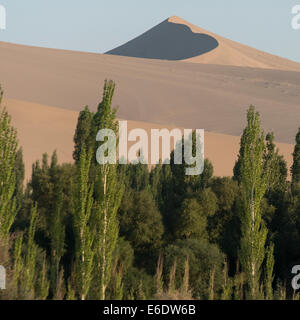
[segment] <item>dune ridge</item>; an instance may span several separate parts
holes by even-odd
[[[33,47],[0,42],[0,81],[5,91],[5,102],[19,132],[20,143],[24,148],[24,155],[26,166],[26,178],[30,176],[32,163],[41,157],[44,152],[51,154],[56,148],[61,162],[72,162],[73,139],[78,113],[87,104],[94,112],[101,98],[104,79],[113,79],[117,86],[114,104],[119,106],[117,118],[129,120],[129,127],[153,128],[205,128],[205,155],[213,162],[216,176],[230,176],[239,148],[239,138],[246,123],[246,110],[252,103],[261,114],[262,126],[266,132],[273,131],[280,151],[285,157],[290,168],[292,160],[293,143],[299,126],[300,112],[300,64],[262,52],[216,35],[189,23],[178,17],[174,16],[159,25],[154,33],[155,38],[163,26],[166,33],[175,31],[173,38],[179,31],[182,41],[186,41],[187,52],[180,51],[176,45],[168,58],[172,60],[184,59],[180,61],[168,61],[160,59],[135,58],[108,54],[99,54]],[[206,42],[206,47],[198,47],[192,52],[194,42]],[[161,54],[161,47],[157,46],[152,54]]]
[[[197,26],[177,16],[172,16],[148,31],[128,42],[105,53],[109,54],[145,58],[172,60],[179,60],[196,63],[215,64],[270,69],[300,71],[300,63],[276,56],[237,42],[222,37]]]
[[[208,131],[237,136],[241,134],[245,124],[247,107],[252,103],[261,114],[262,125],[266,132],[274,131],[276,141],[293,144],[299,126],[300,112],[300,72],[194,63],[145,59],[40,48],[0,42],[0,80],[7,98],[32,102],[66,109],[80,111],[86,104],[94,111],[101,98],[104,78],[112,79],[117,83],[114,105],[119,105],[118,117],[131,120],[173,125],[188,128],[202,128]]]

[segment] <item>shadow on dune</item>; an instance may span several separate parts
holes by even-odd
[[[219,45],[218,41],[214,38],[206,34],[201,34],[193,33],[188,26],[177,24],[165,20],[165,21],[141,35],[134,39],[110,51],[106,52],[106,54],[152,59],[175,60],[181,60],[190,58],[204,54],[213,50]]]

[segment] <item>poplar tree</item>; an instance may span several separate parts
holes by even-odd
[[[63,202],[62,200],[63,196],[61,188],[58,188],[56,196],[57,196],[56,208],[52,214],[51,218],[50,231],[51,253],[51,272],[52,292],[55,293],[58,285],[60,269],[59,268],[61,259],[65,251],[65,227],[63,223],[62,210]]]
[[[16,183],[16,179],[14,170],[15,166],[18,142],[17,141],[17,133],[11,124],[11,119],[6,110],[1,108],[1,105],[3,96],[3,92],[0,85],[0,241],[5,244],[8,240],[10,230],[14,221],[18,210],[17,207],[17,201],[15,195]]]
[[[47,267],[46,253],[44,253],[44,258],[42,266],[40,271],[39,274],[36,287],[36,298],[40,300],[46,300],[49,294],[50,285],[50,281],[48,280]]]
[[[296,189],[296,186],[299,186],[300,182],[300,127],[296,136],[296,144],[294,148],[293,157],[293,164],[291,168],[292,180],[292,185],[293,189]]]
[[[51,289],[53,294],[55,294],[58,284],[59,280],[60,268],[59,270],[61,259],[65,251],[65,227],[63,219],[63,209],[64,211],[63,203],[64,195],[62,183],[61,184],[62,176],[61,178],[62,172],[58,165],[58,160],[56,151],[55,150],[52,156],[50,168],[47,172],[50,178],[50,184],[51,195],[50,202],[49,213],[47,213],[48,219],[47,223],[49,231],[50,244],[51,250],[51,265],[50,269],[51,281]]]
[[[106,293],[106,289],[111,277],[112,259],[112,255],[117,243],[119,228],[117,216],[117,212],[119,208],[124,189],[123,183],[118,175],[117,164],[104,163],[96,165],[95,200],[96,211],[95,218],[96,233],[97,235],[96,240],[97,270],[99,270],[99,299],[104,301]],[[114,131],[117,137],[118,131],[118,124],[116,120],[116,109],[112,109],[112,101],[115,89],[115,85],[113,81],[105,81],[102,102],[99,104],[97,112],[94,117],[92,134],[94,139],[96,139],[97,131],[101,129],[110,129]]]
[[[86,152],[90,149],[94,147],[95,143],[95,139],[96,138],[92,139],[91,134],[92,126],[92,122],[94,114],[89,109],[87,105],[79,114],[77,125],[74,137],[74,142],[75,144],[73,154],[73,159],[74,159],[76,163],[78,163],[80,159],[80,155],[82,148],[83,144],[84,146],[85,144]]]
[[[87,155],[85,146],[83,146],[80,156],[80,159],[77,170],[77,183],[75,192],[73,196],[74,216],[75,246],[75,279],[77,288],[77,292],[79,295],[81,300],[85,300],[88,294],[93,276],[94,257],[95,255],[93,248],[95,239],[95,231],[91,222],[91,215],[94,202],[93,197],[93,185],[89,183],[89,177],[92,154],[91,150]]]
[[[273,289],[274,273],[273,275],[275,261],[274,260],[274,245],[272,244],[268,247],[266,255],[265,278],[265,283],[266,299],[268,300],[272,300],[273,298]]]
[[[20,148],[19,148],[16,154],[15,163],[15,167],[14,169],[16,181],[15,191],[15,195],[17,200],[17,205],[20,206],[21,206],[23,197],[24,189],[24,188],[25,168],[23,158],[23,151],[22,147]]]
[[[24,234],[19,234],[14,243],[13,260],[13,273],[12,284],[18,298],[28,299],[32,299],[34,296],[34,285],[36,265],[37,247],[34,241],[35,232],[37,219],[37,212],[36,207],[31,207],[30,212],[30,223],[28,232],[27,237],[27,241],[24,241]]]
[[[13,286],[17,292],[18,288],[19,282],[21,278],[23,267],[24,262],[23,259],[22,255],[23,239],[23,233],[16,238],[14,245],[13,260],[14,260],[13,269]]]
[[[246,275],[249,289],[249,295],[251,299],[256,299],[259,291],[259,281],[261,272],[261,268],[266,253],[265,246],[267,234],[267,229],[261,215],[261,204],[269,183],[270,170],[269,161],[265,161],[265,145],[264,134],[260,127],[259,113],[255,112],[254,106],[251,106],[247,115],[248,124],[244,131],[241,140],[241,145],[239,157],[239,178],[241,186],[241,234],[239,257],[241,263],[242,269]]]
[[[286,162],[283,156],[279,154],[279,150],[276,147],[274,141],[274,134],[269,132],[266,136],[266,147],[265,158],[266,162],[272,163],[272,168],[267,192],[266,197],[271,205],[274,205],[277,209],[281,210],[284,205],[285,199],[284,199],[288,184],[287,183],[287,179],[288,171]]]
[[[23,265],[23,269],[22,280],[20,286],[20,288],[23,292],[25,299],[33,299],[35,290],[36,270],[36,264],[38,252],[38,247],[34,241],[37,225],[38,220],[38,216],[37,207],[33,206],[30,213],[30,223],[27,237],[27,241],[25,249],[25,255]]]

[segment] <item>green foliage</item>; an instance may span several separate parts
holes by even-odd
[[[150,275],[142,269],[133,267],[128,270],[128,272],[124,276],[124,287],[123,291],[124,291],[123,299],[128,300],[147,300],[152,299],[155,293],[155,282],[152,275]]]
[[[44,259],[37,283],[37,290],[36,296],[37,296],[39,300],[46,300],[49,294],[50,285],[50,281],[48,280],[46,256],[44,253]]]
[[[38,217],[37,206],[31,208],[30,223],[28,232],[27,241],[25,248],[25,254],[23,268],[23,275],[22,282],[20,287],[24,292],[24,296],[33,298],[34,294],[35,285],[36,269],[36,263],[38,252],[38,248],[34,240],[37,225]]]
[[[236,200],[238,192],[238,184],[231,178],[227,177],[221,178],[218,177],[213,179],[212,186],[211,188],[217,197],[217,199],[218,209],[224,211],[224,212],[228,212],[233,209],[232,208]]]
[[[201,206],[196,199],[185,199],[182,205],[177,223],[178,224],[177,235],[178,238],[196,238],[198,239],[206,237],[206,227],[207,223],[205,214],[203,214]]]
[[[50,226],[50,232],[51,254],[51,269],[52,291],[56,292],[59,280],[59,271],[60,263],[61,259],[65,252],[65,228],[63,220],[62,210],[63,204],[62,198],[63,194],[61,189],[57,189],[57,199],[55,211],[53,213],[51,218],[52,222]]]
[[[214,177],[212,163],[205,158],[204,171],[200,176],[186,176],[185,171],[188,165],[160,164],[151,168],[142,164],[125,166],[105,164],[97,164],[95,154],[102,142],[95,142],[98,129],[112,129],[116,134],[118,143],[118,125],[112,103],[115,87],[114,81],[105,81],[103,97],[96,112],[91,112],[87,107],[80,113],[74,138],[75,146],[73,156],[76,164],[59,164],[56,152],[51,156],[50,164],[47,153],[33,165],[31,181],[23,191],[24,173],[22,150],[18,148],[16,132],[6,111],[1,109],[0,116],[0,261],[7,269],[7,291],[0,294],[0,299],[142,299],[270,299],[297,299],[297,295],[285,286],[291,267],[299,261],[300,225],[299,211],[300,207],[299,159],[300,129],[297,135],[292,169],[292,182],[287,181],[288,176],[287,165],[275,145],[273,132],[264,136],[260,126],[259,116],[251,106],[247,116],[248,124],[242,136],[239,157],[234,169],[234,177]]]
[[[14,253],[13,258],[14,262],[13,271],[13,286],[15,290],[18,290],[18,283],[19,283],[23,268],[22,250],[23,242],[23,234],[19,235],[21,236],[18,236],[14,244]]]
[[[152,263],[153,266],[153,260],[157,255],[157,251],[160,247],[162,243],[162,238],[164,229],[161,215],[157,208],[150,191],[146,190],[140,191],[127,190],[127,194],[123,198],[120,210],[119,209],[120,229],[120,235],[124,236],[132,245],[135,251],[140,257],[140,261],[144,267],[149,267]],[[151,264],[149,261],[149,256],[152,260]]]
[[[122,300],[125,294],[124,289],[126,279],[124,277],[131,269],[133,265],[134,257],[134,253],[133,249],[128,241],[121,237],[119,237],[118,241],[115,248],[112,259],[112,273],[109,285],[108,286],[106,294],[110,299],[115,300]]]
[[[204,162],[204,169],[202,174],[201,175],[201,187],[204,189],[209,187],[213,176],[213,166],[211,162],[207,159],[205,159]]]
[[[169,245],[164,251],[164,258],[165,264],[164,277],[168,280],[170,272],[176,260],[176,265],[175,288],[180,288],[182,285],[182,281],[184,277],[186,265],[187,258],[189,262],[189,286],[191,289],[194,298],[209,299],[210,286],[209,285],[211,277],[211,272],[215,270],[214,288],[215,296],[219,295],[222,285],[222,268],[224,257],[217,247],[207,242],[207,240],[185,239],[187,240],[178,240],[173,244]]]
[[[30,212],[30,222],[28,232],[23,236],[22,234],[17,237],[15,241],[13,253],[13,265],[12,272],[13,274],[11,287],[13,291],[18,299],[46,299],[49,294],[49,288],[50,284],[48,277],[46,258],[45,253],[42,253],[35,241],[36,230],[38,221],[38,211],[36,206],[32,206]],[[44,263],[39,267],[39,259],[42,255],[44,258]]]
[[[268,300],[272,300],[273,298],[273,286],[274,276],[273,272],[274,268],[274,246],[272,243],[268,248],[267,250],[266,259],[265,281],[265,289],[266,293],[265,293],[267,301]]]
[[[100,270],[99,279],[100,290],[99,291],[99,299],[105,299],[107,286],[110,280],[112,264],[112,256],[116,246],[119,232],[117,213],[120,205],[124,190],[124,186],[123,182],[118,175],[118,169],[116,164],[106,164],[96,166],[95,201],[96,213],[94,217],[94,221],[96,229],[96,253],[98,268]],[[92,133],[95,140],[98,130],[102,128],[113,130],[117,136],[118,130],[118,124],[116,120],[116,109],[112,109],[112,101],[115,88],[115,84],[111,81],[105,81],[104,87],[103,98],[102,102],[98,105],[98,110],[93,119]]]
[[[217,212],[218,208],[218,200],[216,196],[213,191],[209,188],[205,188],[207,189],[204,189],[200,192],[198,192],[197,197],[197,199],[201,207],[201,214],[207,217],[210,216],[212,216]]]
[[[248,125],[244,131],[241,141],[241,145],[239,157],[240,167],[239,176],[239,180],[241,184],[241,222],[242,234],[240,246],[239,256],[242,268],[246,275],[249,288],[249,297],[254,300],[258,297],[260,285],[259,282],[261,271],[261,266],[265,257],[265,245],[267,234],[267,230],[261,216],[261,204],[270,180],[270,158],[267,162],[264,157],[265,149],[264,134],[260,127],[259,113],[255,113],[254,107],[250,107],[247,115]]]
[[[296,143],[293,154],[293,164],[291,168],[292,178],[292,183],[293,187],[296,187],[300,182],[300,127],[296,136]]]
[[[75,145],[74,146],[73,159],[78,163],[80,159],[80,155],[83,145],[84,145],[86,149],[85,151],[88,152],[88,150],[93,149],[95,144],[95,139],[96,138],[92,139],[90,133],[92,129],[92,124],[93,114],[89,109],[87,105],[80,113],[78,119],[77,125],[74,137],[74,141]]]
[[[221,300],[231,300],[233,292],[233,285],[232,278],[231,280],[228,276],[228,264],[226,260],[224,264],[223,275],[223,282],[222,289]]]
[[[22,203],[24,190],[24,185],[25,169],[23,159],[23,153],[22,148],[23,147],[19,148],[16,154],[15,162],[15,166],[14,170],[16,179],[15,194],[17,201],[18,207],[20,207]]]
[[[89,185],[89,176],[92,153],[86,154],[85,148],[83,148],[80,155],[80,160],[78,165],[77,180],[77,188],[73,197],[75,242],[75,251],[76,255],[75,266],[77,292],[81,299],[85,300],[89,291],[93,275],[93,268],[95,252],[93,249],[96,237],[94,228],[91,219],[92,208],[94,204],[93,196],[93,185]]]
[[[148,165],[140,164],[141,163],[134,165],[129,163],[126,167],[126,174],[125,172],[126,179],[125,177],[126,188],[131,188],[136,191],[141,191],[149,187],[149,170]],[[156,177],[156,182],[153,181],[153,183],[157,183],[158,181],[157,182],[158,177]],[[155,173],[156,169],[154,169]],[[152,178],[154,173],[152,174]],[[155,192],[154,189],[153,192]]]
[[[211,189],[217,197],[217,210],[215,214],[208,218],[208,232],[210,241],[217,243],[220,247],[231,259],[236,260],[237,256],[237,248],[239,244],[240,234],[239,235],[240,226],[239,219],[236,208],[236,203],[239,193],[239,188],[237,182],[231,178],[227,177],[222,178],[214,178],[212,181]]]
[[[18,144],[16,131],[11,124],[11,119],[6,110],[1,108],[3,93],[0,86],[0,241],[7,242],[9,237],[9,233],[18,211],[16,193],[16,174],[14,170],[16,165],[17,149]]]

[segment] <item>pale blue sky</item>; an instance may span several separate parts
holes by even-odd
[[[250,1],[230,0],[126,0],[0,0],[0,4],[5,6],[7,11],[7,29],[0,32],[0,41],[56,48],[96,52],[104,52],[126,42],[164,20],[171,15],[177,15],[203,28],[223,36],[277,55],[300,61],[300,31],[293,30],[291,26],[292,10],[293,5],[300,4],[300,0],[254,0]]]

